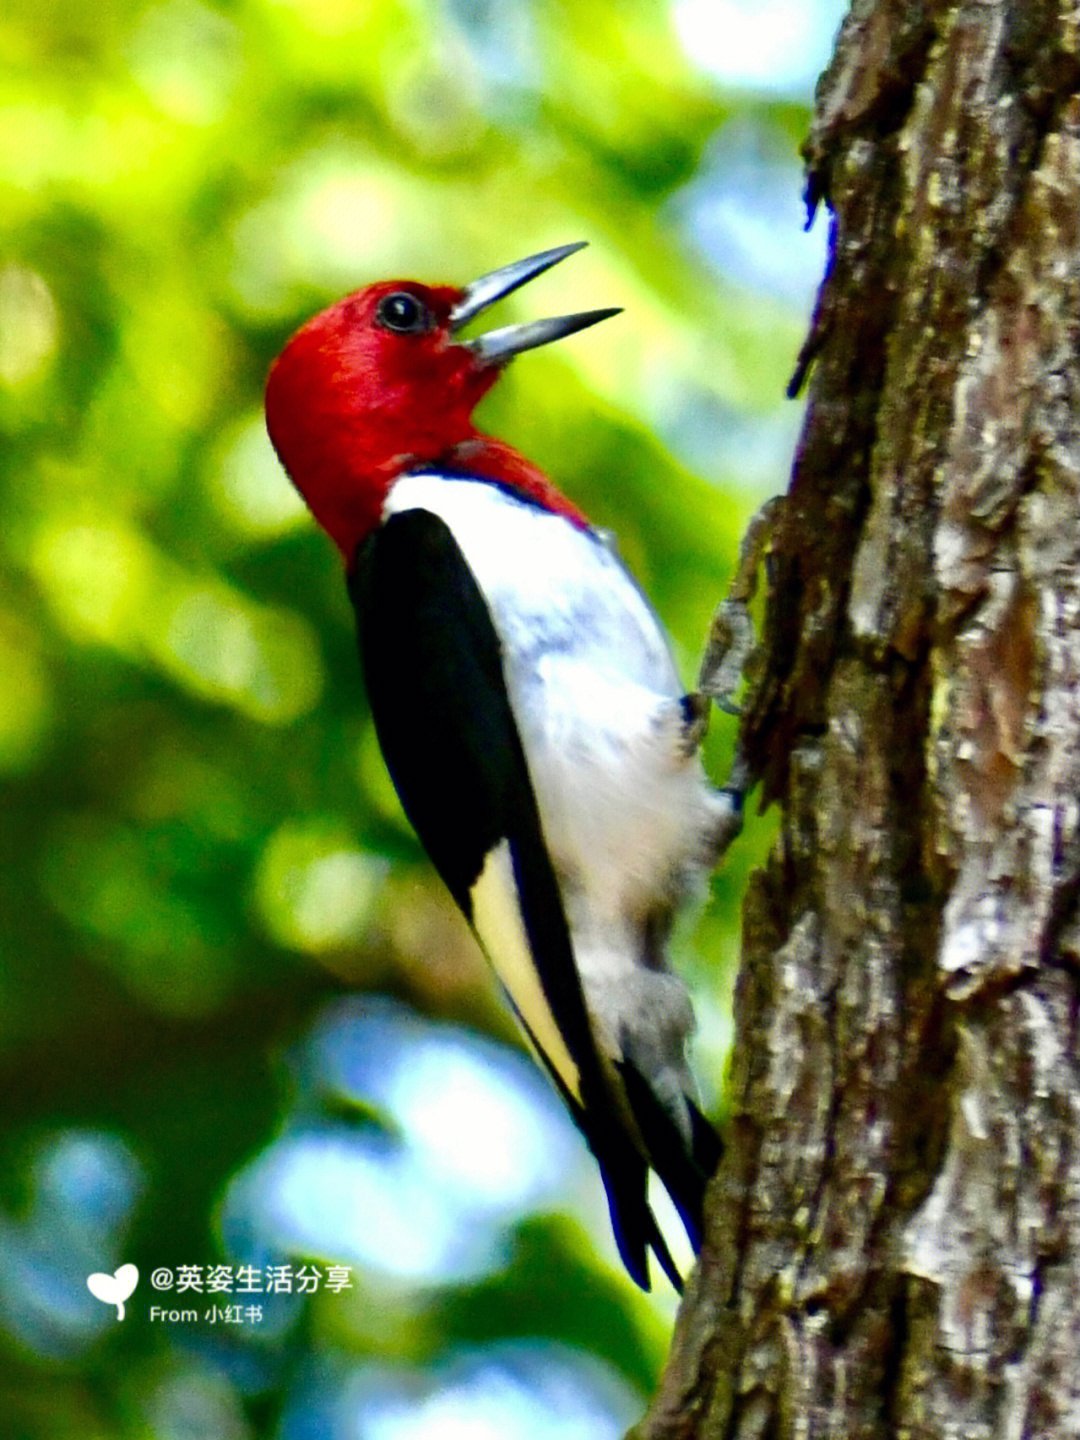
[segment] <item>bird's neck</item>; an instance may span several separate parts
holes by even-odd
[[[476,431],[474,436],[452,447],[442,454],[433,469],[443,468],[493,481],[521,494],[555,513],[563,516],[582,528],[588,528],[588,521],[582,512],[554,486],[542,470],[507,443]]]
[[[511,445],[472,429],[468,437],[443,448],[429,445],[387,456],[378,464],[359,447],[337,444],[320,449],[309,445],[304,454],[302,474],[290,467],[290,475],[320,525],[331,537],[350,568],[361,544],[380,524],[389,492],[398,479],[420,470],[472,475],[505,486],[585,529],[589,524],[581,511],[554,486],[544,473]]]

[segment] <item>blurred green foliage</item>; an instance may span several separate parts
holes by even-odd
[[[433,1364],[462,1347],[528,1334],[598,1355],[639,1396],[663,1354],[664,1324],[566,1215],[528,1220],[504,1272],[469,1285],[410,1292],[361,1276],[367,1311],[320,1297],[274,1339],[189,1337],[135,1318],[93,1329],[59,1325],[45,1295],[32,1325],[14,1257],[51,1245],[75,1268],[136,1260],[141,1268],[228,1256],[220,1209],[228,1182],[281,1130],[298,1099],[281,1060],[330,997],[354,988],[395,995],[423,1012],[512,1036],[466,933],[428,873],[383,772],[359,687],[351,618],[337,560],[288,487],[261,429],[261,384],[270,360],[295,325],[345,290],[390,274],[456,283],[545,246],[585,237],[591,248],[502,307],[499,321],[615,303],[620,319],[516,364],[486,403],[481,421],[541,463],[618,543],[670,626],[689,678],[752,498],[734,475],[694,476],[665,444],[689,396],[743,425],[771,424],[799,341],[802,317],[781,301],[739,291],[696,256],[670,205],[722,125],[740,116],[793,151],[806,117],[798,105],[718,94],[682,54],[660,0],[538,0],[506,7],[463,0],[126,0],[7,0],[0,25],[0,705],[0,1060],[5,1113],[0,1211],[0,1413],[11,1437],[338,1435],[295,1420],[300,1371],[345,1396],[361,1362]],[[703,1086],[715,1102],[720,1089],[739,893],[755,848],[752,839],[718,880],[698,931],[681,942],[701,1000]],[[710,762],[719,779],[732,726],[717,723]],[[113,1197],[94,1229],[86,1209],[104,1192]]]

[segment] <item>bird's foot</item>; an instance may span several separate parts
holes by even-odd
[[[709,718],[710,702],[709,697],[696,690],[683,696],[680,702],[682,721],[679,743],[679,752],[682,759],[689,759],[698,751],[707,731]]]
[[[741,832],[743,824],[743,808],[744,796],[749,785],[749,774],[740,751],[737,747],[727,784],[713,793],[713,821],[708,838],[709,858],[714,868],[720,864],[728,849]]]
[[[739,707],[735,699],[756,646],[756,635],[749,607],[756,593],[759,571],[774,530],[783,500],[780,496],[765,503],[750,521],[740,547],[739,561],[727,595],[717,608],[712,619],[698,678],[698,691],[728,714],[739,715]]]

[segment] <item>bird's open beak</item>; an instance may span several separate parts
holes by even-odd
[[[615,307],[550,318],[496,329],[462,343],[484,364],[501,364],[520,352],[557,340],[620,313],[620,308]],[[450,317],[450,331],[454,334],[489,306],[585,246],[586,242],[576,242],[541,252],[484,275],[467,286],[460,301],[453,307]]]

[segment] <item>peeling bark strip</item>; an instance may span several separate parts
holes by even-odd
[[[808,410],[788,499],[775,531],[762,651],[743,725],[747,757],[784,819],[775,851],[746,896],[729,1153],[711,1194],[711,1225],[699,1272],[684,1302],[667,1374],[637,1440],[701,1437],[984,1437],[995,1440],[1080,1436],[1080,659],[1080,5],[1046,0],[855,0],[819,89],[807,153],[810,198],[832,211],[833,251],[798,374],[810,374]]]

